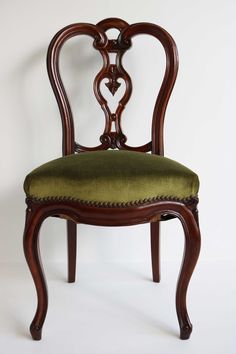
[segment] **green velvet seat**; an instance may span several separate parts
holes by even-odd
[[[178,198],[182,199],[197,196],[199,185],[198,176],[188,168],[173,160],[161,156],[136,152],[107,150],[69,155],[49,162],[33,170],[25,179],[24,188],[27,196],[33,198],[57,198],[65,197],[77,199],[83,201],[99,202],[124,203],[135,201],[142,201],[146,199],[162,197],[167,198]]]

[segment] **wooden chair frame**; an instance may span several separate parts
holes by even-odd
[[[130,25],[121,19],[113,18],[108,18],[95,25],[84,23],[73,24],[64,28],[55,35],[50,44],[47,57],[47,65],[50,81],[56,97],[62,121],[63,133],[63,155],[91,151],[113,149],[124,149],[146,153],[150,151],[154,154],[163,155],[163,129],[166,107],[176,79],[178,68],[178,57],[175,43],[171,36],[163,29],[155,24],[145,23],[138,23]],[[48,305],[47,288],[40,257],[39,244],[39,230],[44,220],[51,216],[56,216],[67,220],[68,260],[68,282],[75,282],[76,256],[76,227],[77,223],[106,226],[121,226],[145,223],[150,223],[153,282],[160,282],[159,237],[159,221],[177,218],[182,222],[185,235],[185,249],[176,292],[176,307],[180,330],[180,339],[188,339],[192,331],[192,325],[188,316],[186,304],[186,296],[188,285],[200,252],[200,236],[197,207],[198,198],[179,199],[166,197],[162,198],[148,199],[141,202],[127,203],[103,203],[83,202],[72,199],[64,198],[26,199],[27,206],[24,236],[24,248],[25,256],[36,286],[38,302],[36,313],[29,329],[34,340],[40,340]],[[103,60],[103,66],[94,81],[94,93],[105,114],[106,125],[100,140],[101,144],[92,148],[85,147],[75,142],[72,112],[61,78],[59,68],[59,56],[61,48],[68,39],[77,35],[88,35],[94,39],[94,48],[101,53]],[[152,140],[145,145],[134,147],[126,145],[127,138],[123,133],[121,127],[121,115],[131,95],[132,89],[132,82],[122,63],[122,58],[124,54],[132,45],[131,39],[138,34],[148,34],[160,41],[164,48],[166,56],[166,68],[163,80],[154,108],[152,126]],[[100,86],[104,77],[109,80],[106,85],[113,95],[119,87],[118,77],[123,79],[126,87],[124,95],[120,100],[115,113],[111,112],[106,100],[101,93]],[[120,31],[117,39],[109,40],[105,32],[113,27]],[[109,53],[116,53],[116,64],[110,64]],[[111,130],[112,122],[115,122],[115,131]]]

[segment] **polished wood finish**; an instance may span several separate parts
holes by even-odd
[[[37,293],[37,297],[38,303],[36,312],[33,320],[30,326],[30,330],[32,337],[36,340],[41,340],[42,328],[46,315],[48,306],[48,302],[47,287],[43,270],[39,248],[39,231],[42,223],[44,219],[40,213],[34,212],[31,208],[27,208],[26,213],[26,219],[24,235],[24,253],[34,281]]]
[[[180,327],[180,339],[188,339],[192,331],[192,325],[189,318],[187,310],[186,299],[188,285],[196,264],[199,256],[200,250],[200,244],[201,244],[199,227],[198,222],[198,213],[197,207],[192,210],[191,217],[182,219],[182,222],[185,234],[185,246],[183,259],[178,281],[177,285],[176,296],[176,309],[179,323]]]
[[[155,154],[164,155],[163,132],[164,118],[168,101],[175,82],[178,69],[178,58],[176,46],[171,36],[163,29],[156,25],[148,23],[138,23],[130,25],[120,19],[110,18],[102,21],[95,25],[84,23],[75,24],[65,27],[55,35],[50,44],[47,57],[47,65],[50,81],[58,103],[63,127],[63,155],[105,149],[124,149],[142,152],[144,153],[150,151]],[[62,198],[26,199],[27,206],[26,221],[24,235],[24,252],[37,290],[38,306],[30,328],[33,339],[37,340],[41,339],[42,328],[46,316],[48,300],[46,283],[41,262],[38,243],[40,226],[45,219],[51,216],[67,219],[68,253],[68,282],[75,282],[76,252],[76,223],[106,226],[122,226],[146,223],[151,223],[151,245],[153,282],[160,282],[160,262],[159,258],[160,248],[160,221],[178,217],[183,226],[185,237],[185,249],[176,292],[176,307],[180,330],[180,339],[188,339],[193,329],[187,313],[186,298],[188,285],[199,255],[200,247],[200,234],[197,213],[198,198],[189,198],[181,201],[176,198],[167,197],[148,199],[141,202],[121,203],[84,203],[71,199]],[[105,126],[104,131],[100,138],[101,145],[90,148],[81,145],[74,140],[74,123],[69,101],[62,82],[59,67],[59,54],[64,43],[74,35],[88,35],[94,39],[93,45],[95,50],[99,51],[103,59],[103,67],[96,76],[94,82],[94,93],[105,115]],[[122,59],[127,50],[132,47],[132,38],[140,34],[147,34],[153,36],[163,45],[166,56],[166,70],[160,90],[158,94],[153,113],[151,141],[141,146],[132,147],[126,144],[127,138],[123,133],[121,125],[122,113],[132,93],[132,85],[131,78],[122,65]],[[113,96],[119,89],[118,78],[124,80],[126,89],[123,96],[120,100],[115,112],[111,112],[109,105],[103,96],[100,89],[101,83],[104,78],[108,79],[106,86]],[[119,32],[118,37],[111,40],[107,38],[106,31],[115,27]],[[116,64],[110,64],[109,53],[116,53]],[[115,124],[115,131],[111,130],[113,121]]]

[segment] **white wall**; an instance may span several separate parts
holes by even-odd
[[[235,2],[228,0],[200,0],[196,1],[182,0],[177,1],[165,0],[130,1],[124,0],[115,1],[47,0],[36,1],[32,0],[1,0],[0,20],[1,62],[0,68],[1,170],[0,197],[0,261],[23,261],[22,244],[22,235],[24,224],[24,195],[22,187],[24,176],[36,166],[61,155],[61,129],[59,113],[47,77],[45,62],[47,46],[53,35],[65,25],[76,22],[88,22],[95,23],[106,17],[120,17],[131,23],[142,21],[154,22],[166,28],[176,40],[179,51],[180,63],[179,74],[166,116],[165,135],[165,154],[180,161],[198,172],[201,180],[200,201],[200,218],[203,242],[202,259],[234,259],[236,241],[234,225],[235,173],[234,159],[235,141],[235,42]],[[102,228],[80,225],[79,230],[79,261],[149,260],[149,225],[121,228]],[[137,74],[138,65],[133,54],[127,54],[126,66],[136,75],[136,82],[142,84],[141,90],[137,89],[124,117],[124,128],[129,132],[135,124],[135,136],[130,136],[130,142],[142,142],[149,133],[147,129],[156,86],[155,73],[164,62],[156,57],[159,52],[150,52],[150,40],[144,51],[140,46],[144,42],[137,40],[134,47],[134,53],[148,53],[145,58],[151,71],[147,81],[143,81],[143,74]],[[87,96],[87,82],[83,70],[81,74],[84,91],[77,75],[78,93],[75,93],[67,63],[67,83],[78,113],[78,137],[85,139],[88,126],[94,125],[94,129],[99,130],[103,123],[102,110]],[[54,261],[66,259],[65,221],[49,219],[42,228],[42,252],[45,259]],[[163,259],[180,259],[183,236],[179,221],[171,221],[162,225]],[[77,61],[84,68],[98,65],[92,50],[87,53],[83,42],[81,48],[81,59]],[[65,56],[75,50],[72,44],[65,52]],[[90,62],[86,59],[89,53],[93,56]],[[142,68],[144,60],[139,57]]]

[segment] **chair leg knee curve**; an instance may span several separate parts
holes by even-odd
[[[39,231],[43,220],[39,216],[39,215],[29,208],[27,208],[26,215],[26,220],[24,234],[24,254],[33,278],[36,287],[38,303],[36,312],[33,320],[30,326],[30,330],[33,340],[41,340],[42,330],[43,325],[47,312],[48,302],[47,287],[41,262],[39,247]]]
[[[187,339],[190,337],[192,330],[192,325],[189,318],[187,310],[186,299],[187,291],[189,282],[197,262],[200,250],[200,245],[201,241],[200,237],[200,233],[197,216],[197,209],[181,216],[181,221],[184,229],[185,235],[185,247],[182,264],[178,280],[176,294],[176,308],[180,329],[180,339]]]

